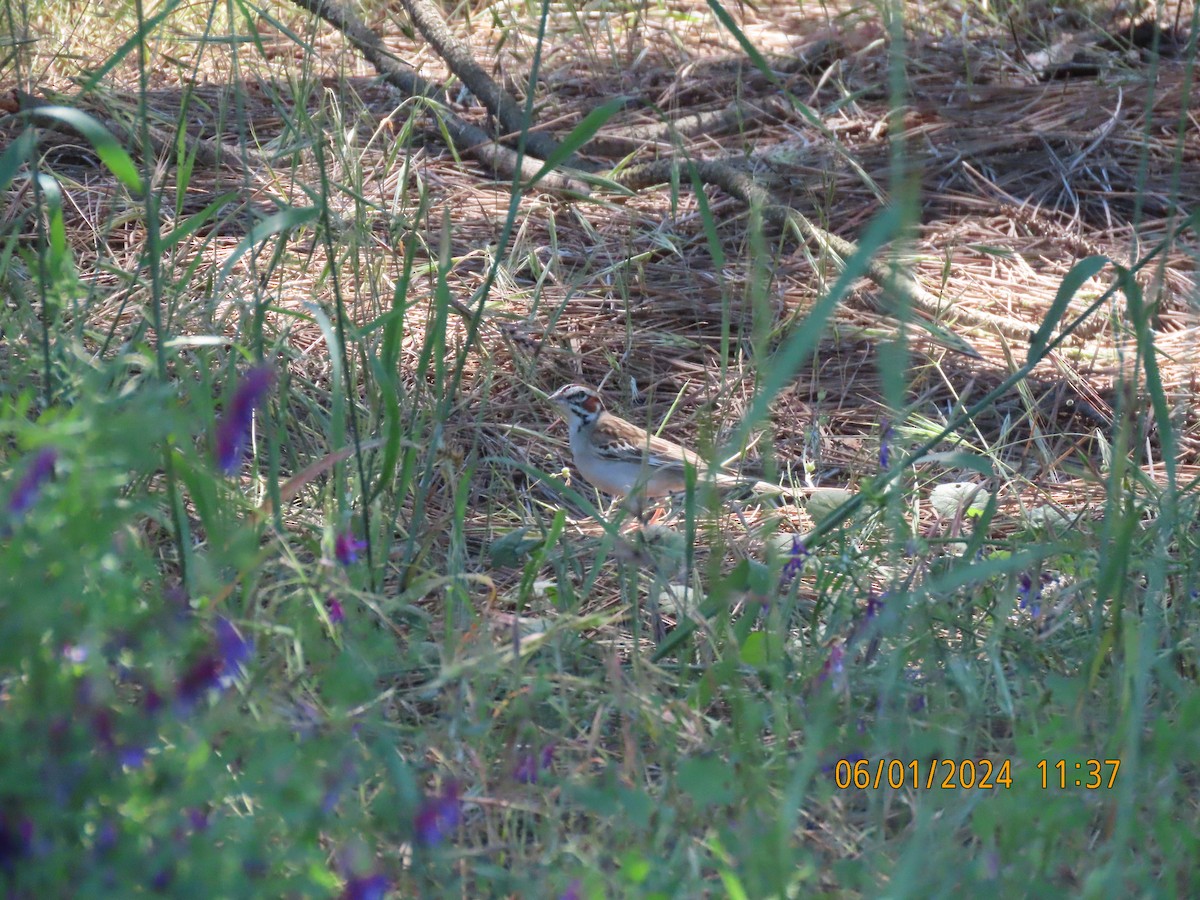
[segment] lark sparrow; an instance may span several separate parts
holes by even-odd
[[[635,425],[606,411],[597,392],[582,384],[568,384],[547,398],[564,414],[569,426],[570,445],[575,465],[586,480],[601,491],[620,497],[633,497],[634,511],[640,513],[641,499],[653,499],[686,490],[686,467],[696,468],[698,482],[703,483],[709,468],[708,463],[691,450],[654,435]],[[719,471],[713,474],[713,482],[720,487],[742,487],[765,493],[786,494],[791,492],[782,487],[739,477],[726,471]]]

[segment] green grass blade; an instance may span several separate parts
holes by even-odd
[[[858,244],[858,251],[845,262],[841,274],[828,293],[817,302],[808,316],[785,341],[763,368],[764,372],[760,388],[743,421],[719,454],[719,458],[727,458],[747,440],[751,430],[766,414],[773,399],[791,380],[817,347],[827,323],[856,280],[864,275],[873,256],[886,244],[899,234],[903,225],[903,214],[897,207],[886,209],[869,224]]]
[[[49,119],[71,127],[77,131],[91,144],[101,161],[127,188],[138,194],[143,193],[143,183],[137,167],[130,156],[112,133],[94,117],[79,110],[63,106],[42,106],[30,111],[29,116],[33,119]]]
[[[583,119],[559,144],[553,153],[545,160],[543,165],[524,187],[523,190],[528,190],[538,183],[541,179],[568,159],[589,141],[613,116],[627,105],[623,98],[615,98],[588,113]]]
[[[6,189],[15,177],[20,168],[28,162],[36,145],[36,136],[32,130],[26,129],[8,146],[0,157],[0,190]]]
[[[220,269],[217,279],[217,284],[223,284],[227,279],[241,257],[272,236],[289,232],[303,227],[317,220],[321,214],[319,208],[314,206],[307,207],[293,207],[270,216],[252,228],[230,255]]]
[[[1081,260],[1063,277],[1055,297],[1041,325],[1031,339],[1027,360],[1031,362],[1037,359],[1045,351],[1051,335],[1065,313],[1071,300],[1084,283],[1099,273],[1110,261],[1107,257],[1096,255]]]

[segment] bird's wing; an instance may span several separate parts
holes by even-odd
[[[682,470],[685,466],[693,466],[701,480],[709,470],[710,463],[694,451],[661,437],[651,435],[624,419],[608,414],[607,426],[622,438],[620,444],[639,453],[648,465]],[[725,466],[715,466],[718,483],[729,479],[739,482],[744,480]]]
[[[682,469],[685,464],[696,469],[698,475],[702,478],[709,469],[709,462],[693,451],[660,437],[650,435],[646,450],[652,462],[659,465],[674,466]],[[717,473],[726,471],[721,467],[717,467]]]

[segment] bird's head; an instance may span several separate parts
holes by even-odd
[[[588,386],[580,384],[569,384],[554,392],[548,399],[564,416],[573,421],[586,424],[598,418],[603,409],[603,405],[597,392]]]

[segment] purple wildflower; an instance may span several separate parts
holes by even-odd
[[[872,626],[872,622],[884,608],[885,604],[886,592],[880,597],[871,592],[868,597],[864,616],[854,627],[848,643],[852,643],[861,633],[869,631],[871,636],[863,658],[868,663],[873,660],[879,650],[880,638],[878,625]]]
[[[342,623],[345,618],[344,608],[338,599],[330,595],[326,600],[325,605],[328,616],[331,623],[336,625]]]
[[[1027,573],[1022,573],[1020,577],[1017,597],[1018,597],[1018,609],[1027,609],[1033,618],[1040,616],[1041,609],[1040,604],[1043,592],[1042,584],[1046,582],[1046,577],[1041,575],[1035,594],[1033,578]]]
[[[95,851],[100,854],[105,854],[113,850],[117,845],[120,835],[117,824],[113,819],[105,818],[101,822],[97,830],[94,845]]]
[[[390,886],[388,879],[380,873],[365,877],[349,879],[341,895],[341,900],[381,900],[386,894]]]
[[[531,753],[521,754],[513,771],[513,776],[516,781],[523,784],[532,784],[537,782],[538,772],[538,768],[535,756]]]
[[[180,679],[176,687],[176,697],[184,713],[210,690],[219,686],[222,667],[222,662],[214,654],[206,653],[190,666]]]
[[[209,823],[209,814],[207,810],[197,807],[192,807],[185,812],[193,832],[201,832],[207,830]]]
[[[523,784],[533,784],[538,781],[539,773],[550,768],[553,763],[556,745],[552,742],[543,747],[539,754],[529,753],[523,754],[519,757],[513,773],[514,779]]]
[[[336,808],[341,796],[341,785],[336,783],[331,787],[327,788],[322,797],[322,801],[320,807],[323,814],[328,815],[332,814]]]
[[[572,881],[564,892],[560,895],[559,900],[582,900],[582,884],[581,880],[577,878]]]
[[[817,677],[817,685],[822,684],[831,679],[835,687],[844,686],[845,681],[844,664],[845,650],[839,640],[831,647],[829,655],[824,663],[820,672]]]
[[[124,767],[132,769],[140,768],[144,765],[147,755],[145,749],[136,745],[129,745],[118,750],[118,757],[120,764]]]
[[[352,532],[348,529],[337,534],[335,538],[335,557],[342,566],[348,566],[357,562],[359,552],[366,548],[366,543],[355,539]]]
[[[148,713],[152,715],[158,712],[162,706],[162,699],[158,692],[151,687],[147,687],[142,698],[142,705],[144,710]]]
[[[218,616],[215,625],[216,643],[224,671],[232,674],[233,670],[242,668],[242,664],[252,655],[254,648],[253,641],[245,638],[229,620],[222,616]]]
[[[879,463],[881,469],[886,471],[889,467],[890,457],[890,446],[894,433],[891,424],[886,418],[881,421],[880,436]]]
[[[87,661],[89,654],[87,646],[67,643],[62,646],[62,658],[68,662],[79,665],[83,664]]]
[[[165,893],[172,883],[175,877],[175,868],[173,864],[168,864],[152,877],[150,884],[151,890],[157,893]]]
[[[868,631],[872,629],[872,623],[884,608],[885,604],[886,593],[882,596],[877,595],[872,591],[868,596],[865,608],[860,615],[856,616],[846,640],[847,646],[851,646]],[[877,644],[878,635],[874,634],[871,645]],[[868,656],[873,655],[873,652],[869,651]]]
[[[95,691],[92,679],[86,676],[77,679],[74,686],[74,704],[78,709],[83,710],[91,707],[94,701],[94,697]]]
[[[36,502],[41,486],[53,476],[55,464],[57,460],[57,451],[52,448],[43,448],[34,455],[32,462],[14,488],[8,500],[7,507],[8,514],[13,521],[20,519]]]
[[[862,753],[856,751],[843,755],[836,760],[821,767],[821,771],[826,774],[831,774],[835,773],[837,763],[845,761],[851,765],[859,761],[869,758]]]
[[[218,467],[224,473],[231,474],[240,464],[248,439],[254,412],[262,403],[274,380],[274,370],[264,363],[247,371],[236,389],[232,398],[217,424],[215,439],[215,454]]]
[[[176,686],[176,697],[182,713],[187,713],[192,705],[211,689],[223,689],[229,686],[234,676],[243,670],[243,663],[253,654],[254,646],[252,641],[244,637],[227,617],[217,616],[215,627],[214,649],[201,656],[186,670]]]
[[[924,688],[925,680],[920,668],[910,668],[905,670],[905,680],[913,686],[914,693],[910,698],[908,705],[909,711],[915,713],[924,711],[928,705],[925,695],[921,692]]]
[[[414,817],[413,825],[417,841],[428,846],[433,846],[443,841],[457,826],[461,819],[461,807],[457,783],[450,781],[445,784],[441,793],[426,797]]]
[[[885,603],[884,596],[878,596],[871,592],[868,597],[865,617],[868,622],[876,616],[884,607]]]
[[[165,588],[163,592],[163,599],[165,607],[175,621],[181,623],[190,619],[193,613],[191,601],[187,592],[181,585],[173,585]]]
[[[781,588],[786,588],[791,582],[802,570],[805,562],[810,554],[804,542],[797,536],[793,536],[789,558],[781,571],[780,582]]]
[[[350,757],[343,757],[339,765],[328,770],[323,779],[325,790],[322,798],[321,809],[324,814],[328,815],[334,812],[343,793],[352,786],[360,783],[357,768]]]

